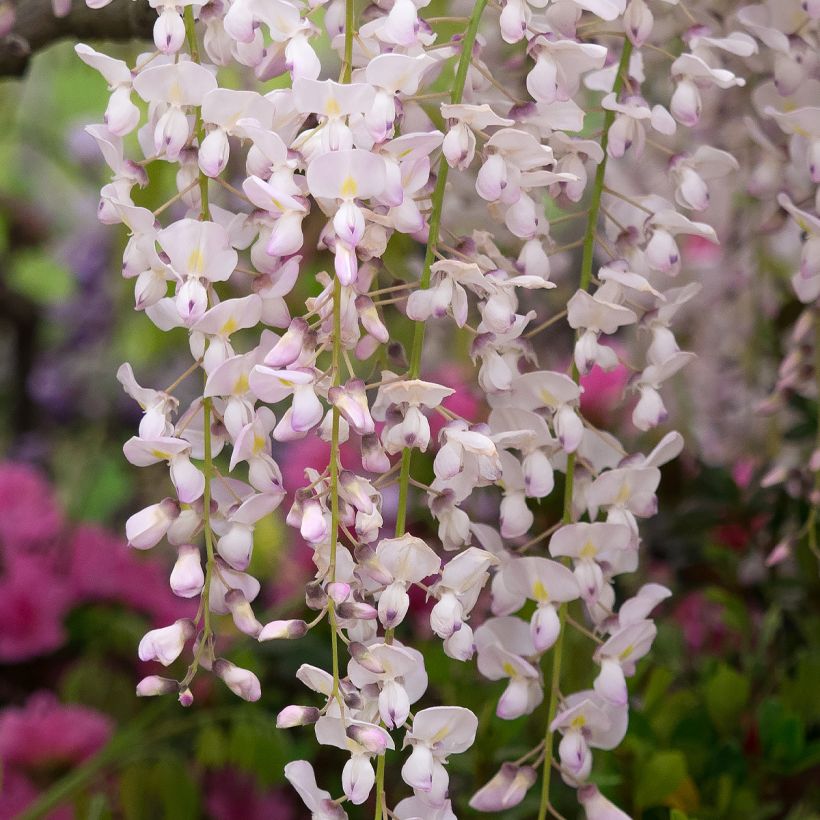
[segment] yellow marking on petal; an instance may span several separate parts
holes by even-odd
[[[620,653],[618,657],[620,661],[626,660],[632,653],[634,649],[634,645],[630,644]]]
[[[430,739],[430,744],[434,746],[445,738],[450,734],[450,726],[444,726]]]
[[[288,388],[292,388],[295,386],[295,382],[282,378],[278,378],[278,380],[282,386]]]
[[[622,505],[629,500],[631,494],[631,490],[629,482],[624,482],[621,488],[615,501],[615,505]]]
[[[325,105],[325,115],[329,117],[335,117],[339,116],[341,110],[339,105],[335,98],[331,97],[327,101]]]
[[[219,335],[227,336],[235,332],[238,328],[238,324],[234,318],[230,317],[222,326],[219,331]]]
[[[279,200],[274,197],[270,197],[272,203],[275,207],[276,208],[281,211],[285,211],[286,210]]]
[[[266,442],[264,437],[255,434],[253,442],[253,452],[256,454],[263,451],[265,447]]]
[[[165,461],[169,460],[172,456],[168,453],[154,448],[151,452],[151,455],[159,460],[165,460]]]
[[[204,271],[205,263],[204,256],[200,248],[195,248],[188,257],[187,267],[190,272],[196,274],[200,274]]]
[[[543,584],[540,580],[536,580],[533,585],[533,594],[536,601],[543,602],[549,602],[549,594]]]
[[[558,403],[556,400],[554,395],[544,388],[539,391],[539,396],[545,405],[550,406],[554,406]]]
[[[513,678],[516,674],[516,670],[510,662],[504,662],[502,666],[503,671],[508,677]]]
[[[168,101],[173,104],[179,105],[182,100],[182,89],[180,84],[178,81],[174,81],[170,87],[169,92]]]
[[[579,553],[580,558],[594,558],[597,554],[597,549],[591,541],[587,541]]]
[[[578,715],[572,720],[571,724],[571,728],[578,729],[583,728],[586,724],[586,719],[584,715]]]
[[[355,197],[358,189],[357,183],[352,176],[347,176],[343,182],[341,188],[341,196],[344,198],[350,198]]]
[[[248,374],[244,373],[239,376],[234,385],[232,392],[235,394],[241,394],[247,392],[249,388],[249,379]]]

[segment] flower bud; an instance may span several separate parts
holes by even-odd
[[[129,545],[137,549],[148,549],[154,546],[164,537],[171,525],[180,513],[179,505],[173,498],[166,498],[162,501],[145,508],[131,516],[126,523],[126,534]]]
[[[602,795],[595,785],[585,785],[578,789],[578,798],[585,810],[587,820],[630,820],[629,815],[622,811],[610,801]]]
[[[181,653],[187,640],[194,636],[195,630],[193,622],[188,619],[180,619],[170,626],[149,631],[141,640],[138,649],[138,655],[142,661],[157,660],[165,666],[170,665]]]
[[[178,548],[178,557],[175,563],[170,576],[170,586],[175,595],[186,598],[192,598],[200,594],[204,586],[205,577],[200,558],[200,550],[196,545],[184,544]]]
[[[512,763],[506,762],[491,780],[472,797],[469,803],[470,807],[476,810],[484,812],[500,812],[511,808],[519,804],[524,798],[527,792],[537,779],[537,772],[532,766],[519,766]]]
[[[380,727],[373,724],[363,724],[355,723],[348,726],[345,731],[346,736],[372,754],[380,755],[384,753],[387,748],[392,748],[392,741],[388,733]]]
[[[650,386],[642,385],[640,389],[640,398],[633,411],[632,420],[638,429],[645,431],[655,427],[666,419],[668,415],[662,399],[658,391]]]
[[[230,589],[225,596],[225,602],[230,612],[235,625],[240,631],[253,637],[257,637],[262,630],[262,625],[255,617],[251,607],[249,603],[246,599],[242,590],[236,589]]]
[[[123,85],[114,89],[111,96],[104,116],[104,120],[110,132],[118,136],[123,136],[129,133],[138,125],[140,117],[140,110],[131,100],[131,90],[129,86]]]
[[[613,658],[604,658],[601,663],[601,669],[593,684],[594,691],[607,701],[617,706],[625,706],[628,701],[628,691],[623,671],[618,661]]]
[[[369,406],[365,392],[364,382],[360,379],[351,379],[345,385],[331,387],[328,392],[328,399],[333,406],[337,408],[353,430],[360,435],[367,435],[375,433],[375,424],[370,413]]]
[[[214,661],[213,666],[213,672],[222,679],[231,691],[242,699],[251,702],[257,701],[261,696],[261,686],[257,677],[250,671],[237,666],[226,660],[221,658]]]
[[[431,611],[430,624],[434,632],[441,638],[447,638],[460,628],[462,624],[463,610],[461,603],[453,592],[445,591]]]
[[[551,462],[543,450],[539,449],[532,451],[525,456],[522,463],[522,467],[524,475],[525,490],[528,497],[533,498],[543,498],[549,495],[554,487],[554,474]]]
[[[699,90],[692,80],[686,78],[679,80],[670,102],[670,110],[675,119],[683,125],[688,127],[692,127],[697,124],[700,118],[702,104]]]
[[[410,704],[408,695],[403,685],[393,679],[389,679],[384,683],[378,699],[379,712],[384,723],[391,728],[396,728],[403,725],[409,716]]]
[[[164,156],[167,160],[173,162],[177,160],[189,137],[189,123],[187,118],[180,108],[171,106],[159,119],[155,128],[154,135],[155,149],[158,155]]]
[[[444,639],[443,644],[444,651],[447,656],[456,660],[465,662],[471,659],[475,651],[473,631],[468,624],[462,623],[460,628],[451,635]]]
[[[413,752],[404,764],[401,771],[402,779],[414,789],[427,793],[431,792],[433,785],[433,778],[434,760],[432,752],[426,745],[418,744],[413,746]]]
[[[353,755],[345,764],[342,774],[342,785],[344,793],[351,802],[356,805],[364,803],[369,796],[375,782],[375,773],[371,764],[365,755]]]
[[[378,616],[378,611],[371,605],[366,603],[354,601],[345,601],[339,605],[336,609],[338,616],[343,619],[358,620],[375,620]]]
[[[308,627],[305,621],[297,619],[289,620],[275,620],[268,623],[262,628],[258,636],[259,642],[263,641],[279,639],[297,639],[302,637],[308,632]]]
[[[466,169],[472,160],[475,152],[475,137],[465,123],[458,123],[447,132],[442,144],[442,151],[450,167],[457,167],[462,170]]]
[[[536,651],[540,653],[545,652],[555,644],[560,632],[560,621],[554,606],[550,604],[538,605],[531,618],[530,625],[531,635]]]
[[[355,301],[355,307],[358,314],[359,320],[368,334],[382,344],[387,344],[390,338],[388,330],[382,321],[372,299],[364,294],[360,294]]]
[[[592,754],[581,732],[576,730],[566,732],[559,744],[559,757],[562,767],[574,781],[584,781],[590,774],[592,763]]]
[[[385,669],[369,652],[368,648],[364,644],[357,642],[351,642],[348,647],[348,650],[355,661],[365,669],[374,674],[381,675],[385,673]]]
[[[277,728],[291,728],[315,724],[318,720],[320,716],[320,712],[316,707],[312,707],[297,705],[289,705],[282,709],[277,716],[276,723]]]
[[[582,560],[574,568],[573,573],[578,582],[581,593],[581,597],[589,604],[595,603],[604,584],[603,574],[600,566],[594,560]]]
[[[187,687],[179,693],[178,700],[181,705],[186,708],[191,706],[193,704],[194,698],[193,694],[190,688]]]
[[[154,43],[159,51],[165,54],[175,54],[182,46],[185,40],[185,26],[182,18],[174,7],[165,6],[160,13],[154,25],[153,32]]]
[[[310,333],[308,323],[300,317],[295,317],[291,322],[287,330],[264,358],[264,364],[273,367],[288,367],[297,361],[304,348],[306,336]]]
[[[409,607],[410,600],[404,582],[398,581],[390,584],[382,593],[379,599],[378,606],[379,620],[386,629],[394,628],[403,621]]]
[[[300,533],[304,539],[310,543],[320,543],[328,536],[328,524],[320,502],[314,498],[308,498],[303,502],[300,529]]]
[[[154,675],[150,675],[142,679],[138,684],[136,690],[137,697],[146,697],[167,694],[178,691],[179,686],[177,681]]]
[[[381,474],[387,472],[390,468],[390,461],[377,435],[364,435],[361,440],[362,467],[369,472]]]
[[[198,152],[198,165],[203,174],[211,178],[219,176],[228,163],[230,149],[227,133],[221,128],[217,128],[210,131],[203,140]]]
[[[555,432],[564,451],[568,453],[575,452],[580,445],[583,435],[583,423],[576,412],[569,405],[563,405],[556,413],[553,420]]]

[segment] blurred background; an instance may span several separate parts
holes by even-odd
[[[99,121],[108,96],[103,83],[64,43],[37,55],[24,78],[0,82],[0,526],[0,818],[217,818],[221,820],[289,820],[306,816],[282,778],[284,763],[302,756],[326,771],[341,771],[336,750],[317,747],[310,730],[276,730],[275,715],[287,703],[312,701],[293,679],[300,663],[328,664],[328,640],[321,628],[299,641],[259,645],[236,633],[224,654],[261,677],[264,695],[258,704],[243,704],[207,675],[198,676],[194,705],[186,712],[172,699],[137,701],[136,680],[154,670],[136,659],[136,646],[145,630],[191,614],[190,602],[173,598],[166,582],[172,556],[162,545],[146,555],[128,549],[122,534],[126,516],[157,499],[163,468],[136,470],[125,461],[120,448],[138,422],[139,410],[123,393],[114,375],[120,363],[130,361],[143,385],[171,384],[190,362],[182,336],[158,332],[132,305],[131,287],[119,277],[124,234],[96,222],[97,197],[108,173],[83,126]],[[751,412],[781,355],[781,335],[798,310],[787,298],[789,271],[772,263],[771,278],[785,307],[753,320],[732,287],[745,273],[732,270],[706,294],[714,307],[754,325],[752,348],[740,325],[708,330],[693,316],[680,346],[712,351],[677,382],[674,418],[689,444],[680,460],[664,468],[659,516],[646,524],[640,577],[629,577],[619,592],[625,595],[649,579],[669,585],[675,595],[659,610],[657,646],[629,684],[635,704],[626,741],[614,753],[596,756],[596,783],[627,812],[643,820],[820,818],[820,587],[817,560],[802,538],[780,541],[784,520],[805,520],[809,512],[788,481],[802,481],[799,470],[778,485],[761,489],[768,453],[817,429],[817,406],[796,396],[785,427],[774,427]],[[473,663],[455,664],[429,636],[425,601],[418,599],[409,622],[427,659],[432,702],[461,703],[480,715],[475,747],[451,761],[451,790],[459,817],[476,817],[466,806],[471,789],[489,779],[500,764],[531,749],[542,733],[544,710],[510,723],[491,718],[502,686],[480,679]],[[259,619],[303,616],[302,584],[313,572],[309,552],[278,514],[258,526],[252,572],[264,582]],[[446,356],[435,331],[430,337],[428,375],[460,387],[450,406],[465,417],[481,420],[480,396],[472,394],[467,342]],[[601,427],[617,426],[635,399],[623,400],[626,370],[587,376],[584,410]],[[288,490],[298,486],[304,467],[326,464],[326,447],[312,438],[281,461]],[[567,690],[587,685],[589,645],[572,633],[567,655]],[[684,252],[705,281],[727,274],[723,252],[691,246]],[[174,188],[155,162],[141,204],[157,208]],[[561,516],[552,499],[534,507],[543,530]],[[543,339],[543,351],[569,351],[569,338],[558,330]],[[573,794],[568,789],[554,802],[566,818],[578,816]],[[388,765],[388,794],[404,794],[396,766]],[[509,817],[533,817],[535,790]],[[396,259],[420,256],[410,241],[390,250]],[[423,515],[414,515],[413,533],[434,536]],[[110,49],[133,61],[135,45]],[[311,277],[305,277],[296,301],[307,296]],[[419,458],[416,469],[432,474],[431,463]],[[555,279],[569,287],[571,277],[557,269]],[[399,340],[407,330],[397,313]]]

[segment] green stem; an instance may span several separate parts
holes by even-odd
[[[435,259],[435,252],[439,237],[444,199],[449,171],[449,167],[443,155],[439,161],[436,184],[432,198],[428,237],[423,269],[419,284],[420,290],[429,288],[431,276],[431,267]],[[459,104],[462,99],[473,49],[482,15],[488,0],[476,0],[461,45],[461,53],[455,76],[450,100],[451,104]],[[401,459],[398,505],[396,516],[395,537],[399,537],[406,532],[406,524],[412,455],[412,448],[403,448]],[[425,332],[425,323],[416,321],[409,360],[408,379],[419,379]],[[384,789],[385,754],[377,757],[376,782],[376,799],[375,820],[381,820],[385,810]],[[392,628],[385,632],[385,643],[392,643],[394,632]]]
[[[419,289],[429,289],[431,275],[431,267],[435,260],[435,252],[438,244],[445,194],[449,171],[449,166],[442,154],[438,167],[438,174],[432,200],[428,237],[423,269],[419,284]],[[459,104],[462,99],[475,41],[483,12],[489,0],[476,0],[468,25],[461,43],[461,53],[454,80],[451,97],[451,104]],[[401,536],[405,531],[407,506],[412,455],[412,448],[405,448],[402,453],[401,466],[399,481],[399,497],[396,524],[396,537]],[[425,332],[425,322],[416,322],[409,358],[408,379],[419,379]]]
[[[211,511],[212,483],[215,478],[212,447],[212,398],[203,398],[203,448],[204,452],[203,469],[204,481],[203,502],[203,528],[206,551],[205,581],[201,596],[201,608],[203,623],[203,631],[200,645],[184,682],[186,686],[194,676],[199,665],[202,653],[213,655],[213,630],[211,622],[209,601],[210,589],[215,566],[215,555],[210,515]],[[187,40],[192,62],[200,63],[199,47],[195,26],[193,6],[186,6],[184,13],[184,20]],[[200,170],[198,174],[198,182],[201,199],[199,220],[210,220],[209,195],[209,178]],[[196,107],[194,130],[198,143],[202,144],[205,134],[201,111],[201,107]]]
[[[331,510],[330,547],[328,578],[329,583],[335,582],[336,576],[337,552],[340,524],[339,476],[340,458],[340,411],[335,405],[332,409],[331,446],[329,471]],[[331,355],[332,384],[338,387],[341,383],[341,361],[342,351],[341,306],[342,293],[340,280],[335,278],[332,297],[333,307],[333,322]],[[331,697],[337,700],[343,719],[345,708],[340,688],[340,674],[338,626],[334,600],[328,597],[328,619],[331,631],[332,670],[333,680]],[[345,0],[345,31],[343,65],[340,81],[346,84],[350,82],[352,71],[352,47],[355,19],[354,0]]]
[[[538,820],[545,820],[550,809],[550,786],[554,740],[554,732],[551,727],[557,712],[565,628],[567,616],[567,603],[562,603],[559,608],[560,632],[554,648],[550,692],[545,731],[542,788],[538,816]],[[616,113],[607,109],[604,118],[601,145],[603,157],[597,168],[594,180],[583,247],[579,289],[588,290],[592,277],[597,224],[600,212],[607,162],[608,134]],[[567,459],[565,486],[564,490],[562,524],[570,524],[574,520],[572,512],[576,455],[572,452]],[[616,96],[620,93],[628,70],[632,47],[630,40],[625,41],[613,89]],[[572,378],[578,384],[580,376],[577,368],[573,363]]]
[[[329,582],[335,582],[337,551],[340,523],[339,482],[340,420],[340,411],[334,406],[332,410],[331,447],[329,468],[331,507],[330,552],[328,575]],[[341,382],[340,360],[341,356],[341,282],[336,277],[333,293],[332,383],[337,387]],[[333,687],[331,696],[337,699],[343,715],[344,707],[339,686],[340,677],[338,643],[338,628],[334,600],[328,597],[328,611],[331,636]],[[351,0],[347,4],[352,5]]]

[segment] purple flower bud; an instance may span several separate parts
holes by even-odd
[[[179,687],[177,681],[153,675],[144,678],[139,682],[136,689],[136,693],[138,697],[146,697],[172,693],[178,691]]]
[[[275,620],[270,622],[263,627],[258,635],[258,640],[263,641],[279,639],[297,639],[302,637],[308,632],[308,627],[305,621],[296,619],[290,620]]]
[[[320,712],[316,707],[312,707],[297,705],[288,705],[278,713],[276,721],[277,728],[292,728],[302,726],[315,724],[318,720],[320,716]]]
[[[261,696],[261,686],[257,676],[248,670],[239,667],[224,659],[219,658],[213,662],[213,672],[224,681],[228,688],[241,698],[250,702],[258,701]]]

